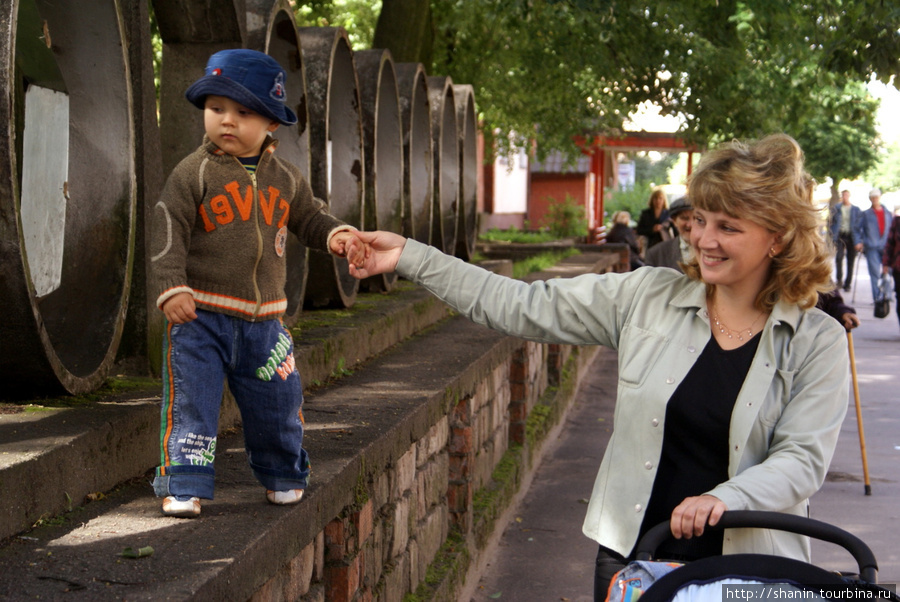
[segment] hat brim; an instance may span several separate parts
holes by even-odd
[[[210,95],[224,96],[231,99],[252,110],[280,124],[289,126],[297,123],[297,117],[291,109],[280,103],[269,104],[264,102],[242,85],[225,77],[208,75],[200,78],[191,85],[185,93],[186,98],[197,108],[203,109],[205,105],[205,98]]]

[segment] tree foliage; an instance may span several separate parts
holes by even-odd
[[[886,148],[880,156],[877,164],[870,170],[866,174],[866,178],[875,186],[885,190],[900,190],[900,138]]]
[[[814,96],[821,109],[797,125],[790,133],[797,139],[805,153],[807,170],[820,181],[830,176],[832,185],[832,202],[836,203],[838,199],[838,185],[842,179],[854,179],[874,167],[878,163],[879,153],[875,116],[878,102],[869,97],[865,87],[860,84],[850,83],[842,89],[826,88],[817,91]]]
[[[341,27],[347,30],[350,41],[354,48],[360,48],[381,47],[373,44],[376,25],[378,18],[382,11],[382,2],[378,0],[308,0],[304,2],[297,2],[294,11],[298,26]]]
[[[655,103],[664,114],[679,115],[685,120],[681,135],[703,145],[734,137],[751,138],[775,131],[798,131],[802,123],[828,122],[821,90],[844,90],[848,83],[874,76],[900,86],[900,50],[900,7],[884,0],[815,0],[776,2],[769,0],[457,0],[382,0],[381,16],[374,34],[367,34],[402,60],[420,60],[432,75],[449,75],[455,82],[473,84],[486,131],[499,131],[498,143],[523,145],[536,140],[539,151],[572,150],[572,136],[617,131],[633,108],[645,100]],[[365,0],[317,0],[311,4],[322,12],[366,4]]]

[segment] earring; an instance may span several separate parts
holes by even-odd
[[[774,259],[776,256],[777,255],[773,246],[770,250],[768,254],[770,258]]]

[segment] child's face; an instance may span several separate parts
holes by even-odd
[[[209,95],[205,99],[204,120],[205,130],[210,139],[223,151],[237,157],[253,157],[258,155],[268,132],[274,132],[279,124],[245,107],[232,99],[223,96]]]

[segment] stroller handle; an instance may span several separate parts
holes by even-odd
[[[725,511],[716,526],[708,526],[707,530],[719,530],[733,528],[754,528],[773,529],[808,536],[823,541],[839,545],[849,552],[858,564],[860,578],[869,583],[877,583],[877,562],[872,551],[861,539],[850,533],[833,525],[809,518],[782,513],[762,511]],[[672,537],[669,522],[663,522],[653,527],[641,538],[636,547],[636,560],[651,560],[658,546]]]

